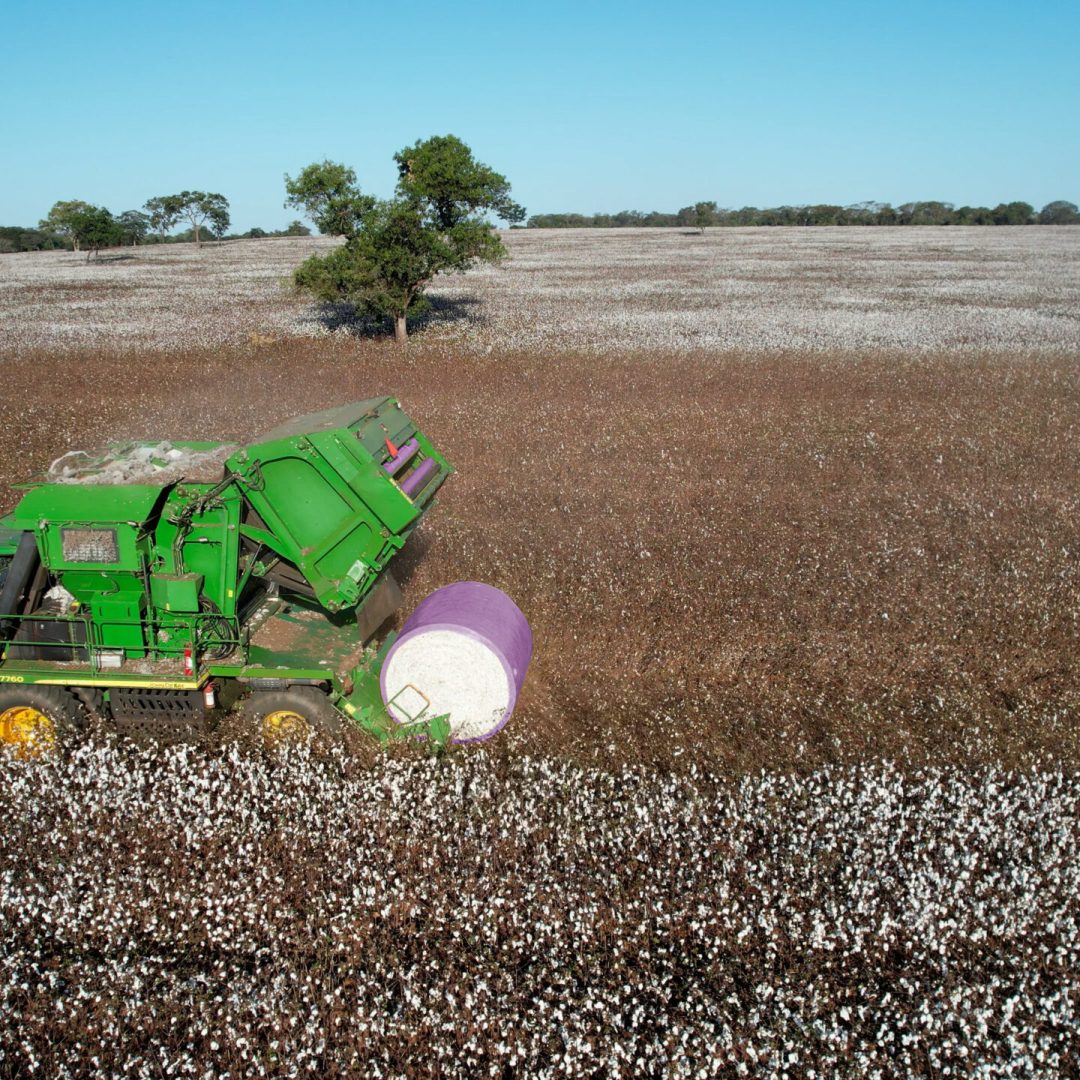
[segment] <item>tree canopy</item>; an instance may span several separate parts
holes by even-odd
[[[76,250],[87,250],[87,262],[93,254],[96,257],[101,248],[119,245],[123,237],[123,231],[120,224],[107,209],[101,207],[87,206],[85,210],[81,210],[71,215],[70,220],[71,233],[77,245]]]
[[[530,228],[664,227],[683,226],[702,228],[706,225],[726,226],[901,225],[970,225],[1079,224],[1080,220],[1075,204],[1059,200],[1048,204],[1037,215],[1030,203],[1017,201],[990,207],[954,206],[950,203],[939,201],[910,202],[894,207],[887,203],[869,201],[845,206],[826,204],[757,208],[719,209],[715,202],[702,202],[682,208],[676,213],[628,210],[588,215],[576,213],[554,213],[534,215],[527,220]],[[707,211],[702,219],[698,214],[703,207]]]
[[[346,243],[326,256],[311,256],[294,273],[295,286],[326,302],[345,302],[379,318],[392,319],[398,340],[406,339],[408,318],[421,314],[429,305],[424,291],[440,272],[463,271],[479,262],[496,262],[507,254],[501,240],[486,217],[487,212],[511,222],[523,222],[526,210],[510,199],[510,183],[499,173],[475,160],[470,149],[457,137],[449,135],[422,140],[394,155],[400,171],[395,197],[382,201],[361,194],[353,169],[327,161],[306,167],[295,181],[286,176],[287,205],[303,208],[322,231],[346,236]]]
[[[1031,223],[1035,218],[1035,210],[1031,204],[1020,201],[1014,201],[1007,204],[999,204],[993,211],[994,224],[1005,225],[1025,225]]]
[[[186,190],[177,194],[152,197],[144,205],[151,227],[162,240],[182,220],[189,222],[193,240],[197,244],[201,243],[201,229],[208,225],[215,236],[222,237],[230,225],[229,202],[222,194]]]
[[[117,221],[121,229],[124,240],[132,245],[144,242],[150,228],[150,220],[148,215],[138,210],[128,210],[120,214]]]
[[[286,174],[285,183],[287,197],[284,206],[304,211],[321,233],[327,235],[351,237],[356,233],[364,216],[374,207],[377,200],[360,192],[354,170],[336,162],[326,160],[305,167],[295,179]]]
[[[1080,224],[1080,211],[1075,203],[1062,200],[1056,200],[1043,207],[1038,216],[1038,224],[1066,224],[1071,225]]]
[[[197,191],[184,191],[175,196],[179,217],[189,222],[194,234],[194,239],[197,246],[201,241],[201,230],[204,225],[208,225],[213,233],[220,238],[227,231],[230,221],[228,200],[222,194]]]
[[[73,222],[76,217],[93,209],[89,203],[81,200],[56,201],[46,217],[39,222],[40,229],[71,242],[74,251],[79,251],[79,239],[74,228]]]
[[[511,199],[509,181],[489,167],[476,161],[467,145],[455,136],[447,134],[420,141],[394,155],[399,171],[397,190],[399,196],[410,200],[420,207],[435,227],[447,231],[481,211],[489,211],[511,224],[525,221],[526,211]]]
[[[156,196],[147,200],[141,210],[127,210],[115,217],[106,209],[81,200],[64,200],[56,202],[36,230],[16,226],[4,227],[0,251],[42,250],[70,244],[74,251],[82,250],[93,236],[97,245],[91,252],[113,244],[126,243],[202,241],[202,230],[208,229],[220,240],[230,226],[229,201],[220,193],[184,190],[176,194]],[[293,221],[286,230],[274,235],[307,235],[310,231],[302,222]],[[186,221],[191,227],[180,235],[170,235],[180,221]]]
[[[51,232],[20,226],[0,226],[0,254],[58,249],[66,246],[64,241]]]
[[[144,207],[149,219],[151,228],[157,233],[160,239],[164,240],[165,236],[172,230],[180,219],[181,208],[179,202],[179,196],[156,196],[147,200]]]
[[[703,235],[707,227],[715,223],[717,212],[717,204],[713,201],[702,201],[695,204],[693,209],[694,217],[694,223]]]

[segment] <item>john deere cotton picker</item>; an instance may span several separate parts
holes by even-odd
[[[384,396],[293,419],[246,446],[213,442],[127,443],[96,457],[76,452],[60,458],[0,524],[0,740],[27,757],[49,751],[97,714],[137,739],[167,742],[199,737],[214,706],[238,700],[237,720],[265,739],[338,735],[353,724],[381,741],[421,735],[437,742],[483,740],[502,728],[513,709],[531,656],[531,634],[523,614],[503,592],[478,582],[462,582],[437,590],[419,604],[397,634],[376,635],[402,599],[387,566],[412,534],[452,468],[392,399]]]

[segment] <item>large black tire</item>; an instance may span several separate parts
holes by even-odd
[[[235,716],[224,726],[224,740],[237,739],[273,750],[292,743],[309,743],[321,750],[343,743],[346,724],[325,693],[312,686],[295,686],[280,690],[253,692],[244,700]]]
[[[65,688],[54,686],[8,684],[0,687],[0,743],[20,758],[39,758],[58,753],[71,744],[85,727],[85,716],[78,700]]]
[[[81,706],[83,716],[91,724],[102,724],[105,720],[107,713],[103,691],[96,687],[72,687],[71,692]]]

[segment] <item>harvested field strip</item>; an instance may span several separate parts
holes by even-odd
[[[107,437],[248,439],[287,416],[386,391],[395,393],[459,469],[434,512],[396,565],[409,607],[437,586],[470,577],[505,588],[524,608],[536,636],[536,659],[518,713],[502,737],[515,752],[560,753],[603,764],[697,762],[731,774],[887,758],[912,763],[1078,764],[1080,630],[1080,438],[1080,370],[1073,356],[905,356],[881,353],[746,358],[736,355],[522,356],[463,357],[452,349],[296,342],[221,353],[25,355],[4,364],[10,402],[28,402],[10,413],[0,436],[7,506],[15,500],[10,484],[69,449],[93,447]],[[39,390],[46,365],[53,377],[47,398]]]

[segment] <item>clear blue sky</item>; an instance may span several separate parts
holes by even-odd
[[[532,212],[678,208],[703,198],[726,206],[932,199],[977,205],[1023,198],[1039,206],[1055,198],[1080,202],[1080,2],[873,2],[649,3],[399,3],[189,2],[184,4],[7,0],[0,10],[4,58],[0,71],[0,224],[35,224],[58,199],[82,198],[120,212],[159,194],[190,188],[222,192],[232,203],[234,229],[282,227],[294,214],[283,209],[283,174],[325,157],[353,165],[365,190],[384,196],[394,187],[393,152],[429,134],[455,133],[512,182],[515,197]]]

